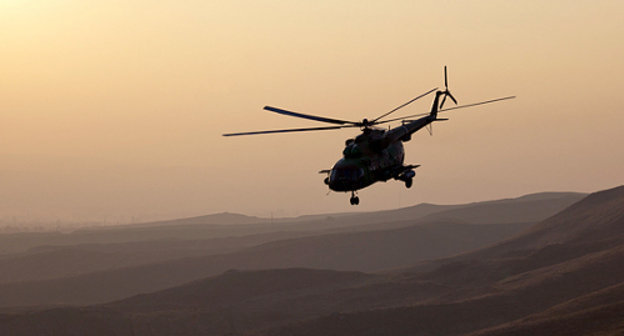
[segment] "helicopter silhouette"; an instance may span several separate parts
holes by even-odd
[[[405,150],[402,143],[411,140],[411,135],[426,126],[432,135],[432,123],[436,121],[444,121],[448,118],[438,118],[438,113],[497,102],[515,98],[515,96],[510,96],[442,109],[448,97],[457,105],[457,101],[448,88],[447,70],[445,65],[444,70],[445,90],[434,88],[420,95],[372,120],[364,119],[360,122],[349,121],[300,113],[269,106],[264,106],[265,110],[285,115],[333,124],[338,126],[299,128],[231,133],[222,134],[224,136],[235,136],[280,133],[331,130],[347,128],[360,128],[362,133],[355,137],[346,140],[342,158],[338,160],[331,169],[318,172],[329,175],[323,180],[330,190],[341,192],[351,192],[350,204],[355,205],[359,204],[358,190],[365,188],[375,183],[392,179],[403,181],[408,189],[412,186],[415,171],[420,165],[404,165]],[[430,112],[383,120],[381,119],[434,92],[436,92]],[[401,125],[385,130],[374,126],[400,120]]]

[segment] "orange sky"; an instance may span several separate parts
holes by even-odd
[[[448,64],[450,87],[461,104],[514,94],[517,100],[448,114],[450,121],[434,125],[434,137],[423,131],[406,144],[407,162],[420,164],[412,190],[397,182],[380,183],[360,192],[360,210],[374,210],[415,204],[420,202],[451,203],[510,197],[545,190],[591,191],[623,184],[624,98],[624,3],[620,1],[475,1],[467,2],[427,1],[311,1],[129,1],[88,2],[72,1],[0,1],[0,218],[123,221],[133,216],[141,220],[187,216],[226,211],[265,216],[284,216],[352,210],[346,194],[328,193],[317,170],[330,168],[340,156],[345,139],[358,132],[354,130],[231,138],[220,137],[222,132],[323,125],[262,111],[264,104],[349,120],[377,116],[423,92],[443,84],[442,67]],[[429,97],[404,110],[404,114],[428,111],[431,101]]]

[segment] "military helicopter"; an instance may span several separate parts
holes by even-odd
[[[331,190],[341,192],[351,192],[350,205],[359,205],[359,199],[356,192],[377,182],[393,179],[403,181],[408,189],[412,186],[415,170],[421,165],[404,165],[405,151],[402,143],[411,140],[411,135],[421,129],[427,127],[431,135],[433,122],[449,120],[445,118],[438,118],[438,113],[464,108],[477,106],[515,98],[515,96],[510,96],[442,109],[448,97],[457,105],[457,101],[448,88],[447,70],[445,65],[444,70],[445,90],[432,89],[387,112],[372,120],[364,119],[359,122],[336,119],[300,113],[269,106],[264,106],[265,110],[280,114],[332,124],[337,126],[314,127],[231,133],[222,134],[225,136],[234,136],[341,129],[346,128],[360,128],[362,133],[355,137],[346,140],[342,156],[330,170],[322,170],[318,173],[329,175],[323,180]],[[434,92],[435,94],[430,112],[391,119],[381,119]],[[374,126],[400,120],[400,125],[386,130]]]

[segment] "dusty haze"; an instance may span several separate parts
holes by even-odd
[[[545,190],[594,191],[622,183],[624,56],[624,3],[617,1],[526,1],[522,2],[476,1],[471,2],[409,1],[376,2],[185,1],[110,1],[97,3],[70,1],[4,1],[0,3],[0,160],[0,219],[122,220],[171,218],[227,211],[270,217],[352,210],[345,195],[328,192],[317,170],[330,168],[340,156],[345,139],[354,135],[355,130],[232,138],[222,138],[222,132],[320,125],[314,122],[270,114],[261,108],[268,104],[298,111],[353,120],[377,116],[423,92],[442,84],[442,66],[448,64],[450,87],[461,104],[514,94],[517,100],[447,114],[451,121],[435,124],[433,138],[423,131],[406,144],[407,162],[420,164],[413,188],[407,191],[401,183],[378,184],[360,192],[360,210],[376,210],[425,202],[454,203],[507,197]],[[402,112],[406,114],[428,111],[431,99],[424,99]]]

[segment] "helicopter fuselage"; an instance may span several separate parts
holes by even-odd
[[[325,181],[331,190],[344,192],[355,191],[365,188],[379,181],[386,181],[392,178],[404,180],[410,179],[413,175],[412,166],[404,166],[405,151],[402,142],[411,140],[411,134],[424,127],[435,120],[435,116],[430,115],[419,119],[408,122],[389,130],[365,128],[362,133],[354,139],[348,139],[341,159],[336,162]]]
[[[384,181],[393,177],[397,167],[402,167],[404,158],[404,150],[401,142],[395,142],[380,150],[367,153],[360,144],[352,143],[346,146],[343,158],[337,161],[331,170],[328,182],[329,188],[335,191],[352,191],[361,189],[369,186],[378,181]]]

